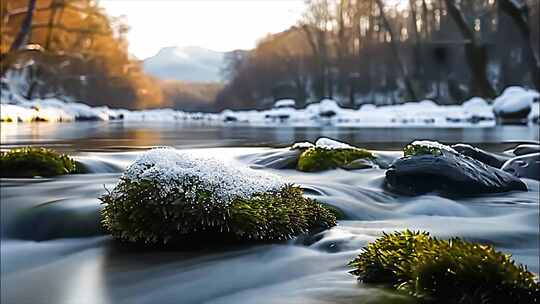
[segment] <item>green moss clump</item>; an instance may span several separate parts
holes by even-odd
[[[412,143],[406,146],[403,151],[405,157],[421,155],[441,155],[442,153],[441,149],[433,146],[424,145],[420,145]]]
[[[206,244],[254,241],[264,242],[286,240],[311,230],[328,228],[336,224],[335,216],[314,200],[302,196],[302,189],[289,185],[273,192],[253,194],[248,198],[237,198],[228,203],[211,203],[211,193],[202,190],[192,193],[187,189],[169,192],[165,197],[161,194],[159,185],[149,180],[132,181],[123,177],[113,191],[101,197],[104,207],[102,211],[102,224],[115,238],[130,242],[153,244],[168,243],[184,245],[197,242]],[[191,180],[192,185],[197,183],[197,180]]]
[[[323,208],[330,212],[330,213],[334,215],[334,217],[338,220],[343,220],[347,218],[347,217],[343,211],[339,208],[331,205],[323,204]]]
[[[5,152],[0,152],[0,177],[11,177],[15,178],[41,176],[48,177],[65,174],[69,174],[78,172],[78,168],[75,161],[67,155],[58,153],[52,150],[44,148],[26,147],[15,149]]]
[[[441,240],[431,237],[427,232],[413,232],[407,231],[387,234],[366,246],[360,255],[348,264],[355,269],[351,273],[364,283],[386,284],[424,300],[436,303],[536,303],[540,292],[539,286],[534,275],[521,265],[515,265],[510,256],[497,251],[491,246],[467,242],[457,238],[446,240]]]
[[[374,160],[375,156],[370,152],[366,150],[358,148],[335,148],[331,149],[314,146],[303,151],[298,158],[297,167],[298,170],[308,172],[313,172],[342,167],[358,159],[363,159]]]

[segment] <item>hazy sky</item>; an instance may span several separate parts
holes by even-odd
[[[295,24],[302,14],[304,6],[304,0],[100,0],[100,4],[111,15],[116,16],[125,15],[130,29],[128,36],[130,52],[141,59],[154,55],[160,48],[167,46],[199,46],[218,51],[229,51],[235,49],[248,49],[254,47],[257,40],[269,33],[275,33],[286,29]]]

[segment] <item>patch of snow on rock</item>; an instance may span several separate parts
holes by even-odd
[[[297,142],[292,145],[291,149],[294,150],[308,149],[315,146],[312,143],[308,142]]]
[[[489,107],[489,105],[485,99],[478,97],[474,97],[464,102],[462,106],[466,109],[478,108]]]
[[[270,173],[258,171],[248,168],[237,168],[216,159],[197,156],[192,153],[178,151],[172,148],[163,147],[150,150],[140,156],[124,173],[124,177],[131,181],[149,180],[157,183],[161,189],[161,195],[164,197],[172,192],[185,191],[185,196],[194,196],[199,191],[210,192],[212,203],[228,204],[237,198],[247,198],[254,194],[279,190],[285,186],[285,182],[278,176]]]
[[[323,137],[321,138],[320,138],[316,141],[315,146],[320,148],[327,149],[353,149],[355,148],[345,143],[334,140],[327,138]]]
[[[531,108],[532,104],[540,98],[540,94],[534,90],[528,90],[521,87],[517,87],[513,86],[515,87],[510,87],[504,90],[502,94],[494,100],[493,107],[493,111],[497,114],[501,114],[518,113],[524,111],[526,111]]]
[[[294,99],[282,99],[277,101],[276,101],[273,107],[276,108],[294,108],[296,103]]]
[[[456,154],[460,154],[457,151],[450,147],[435,141],[421,140],[417,141],[415,141],[410,144],[411,145],[415,146],[419,146],[431,148],[435,148],[441,150],[442,150]]]

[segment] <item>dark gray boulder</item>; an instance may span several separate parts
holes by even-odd
[[[501,169],[517,177],[522,178],[528,178],[538,180],[540,180],[540,153],[535,153],[522,155],[511,159],[504,164]]]
[[[394,192],[407,195],[418,195],[433,192],[452,196],[469,195],[488,193],[498,193],[516,190],[527,191],[526,185],[518,178],[507,172],[485,164],[470,157],[449,151],[442,150],[440,154],[424,154],[405,157],[396,160],[386,172],[386,184],[389,189]]]
[[[453,149],[462,154],[468,156],[492,167],[501,168],[503,164],[511,158],[507,156],[494,154],[480,149],[467,144],[457,144],[452,146]]]

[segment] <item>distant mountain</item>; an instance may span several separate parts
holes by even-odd
[[[148,74],[164,80],[173,80],[195,82],[216,82],[221,81],[220,72],[224,61],[224,57],[226,53],[214,51],[199,47],[191,46],[189,47],[167,47],[163,48],[155,55],[144,60],[143,65],[144,71]]]

